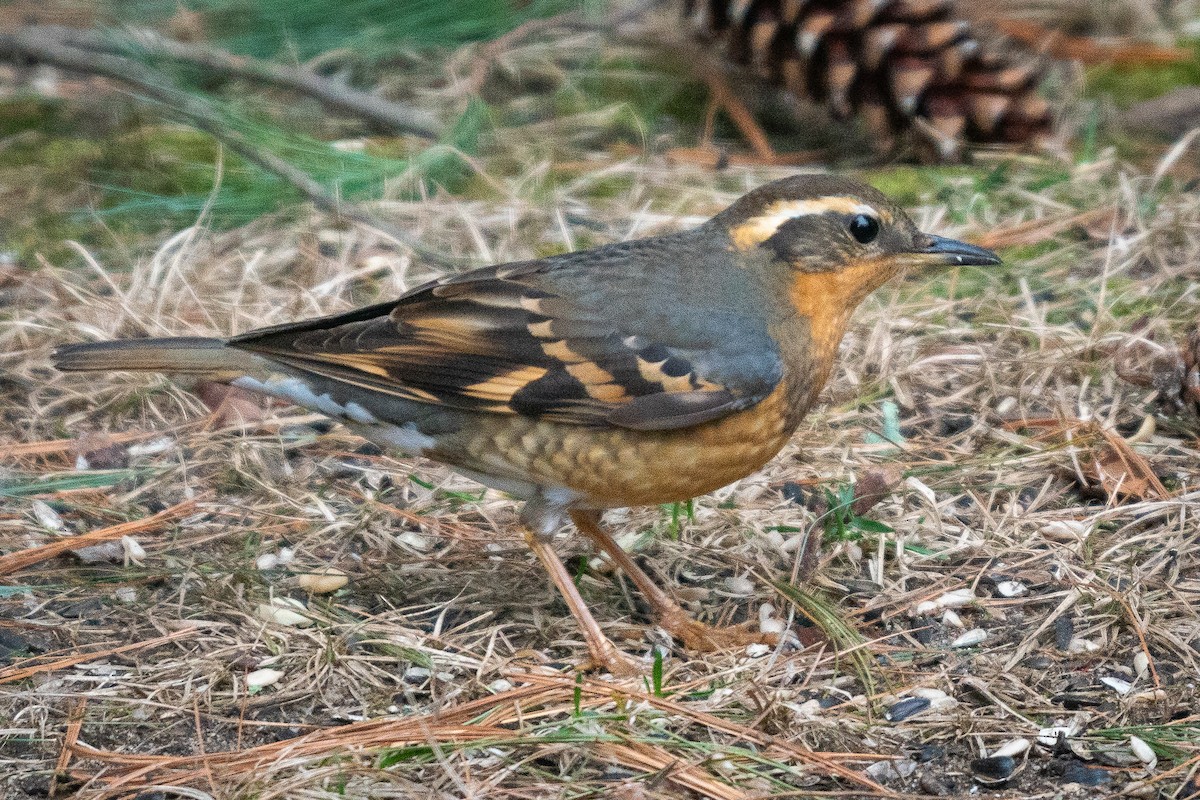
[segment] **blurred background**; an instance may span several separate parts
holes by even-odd
[[[226,229],[309,202],[354,216],[372,203],[434,195],[479,199],[515,192],[553,194],[598,166],[636,159],[708,167],[790,164],[873,171],[884,188],[910,200],[948,176],[992,174],[1000,153],[1064,160],[1092,159],[1109,148],[1121,158],[1149,162],[1200,121],[1200,20],[1193,0],[1048,0],[1011,3],[690,0],[638,4],[616,0],[487,0],[483,2],[263,0],[14,1],[0,6],[0,259],[10,266],[40,255],[57,259],[70,239],[89,247],[143,248],[167,231],[195,223]]]

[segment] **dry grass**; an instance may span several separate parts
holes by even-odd
[[[81,250],[79,267],[47,263],[9,280],[0,345],[5,371],[0,405],[8,423],[0,545],[0,795],[20,799],[74,791],[78,797],[310,798],[341,797],[876,797],[983,791],[995,797],[1185,796],[1200,753],[1200,721],[1194,715],[1200,594],[1194,418],[1159,416],[1156,432],[1141,427],[1157,409],[1152,392],[1117,379],[1114,356],[1134,335],[1173,343],[1195,323],[1200,198],[1112,156],[1079,166],[1012,160],[1003,171],[940,172],[941,193],[911,210],[925,229],[1011,244],[1006,267],[910,277],[875,294],[858,313],[824,403],[766,470],[696,502],[693,516],[674,526],[671,509],[636,509],[607,516],[628,548],[708,621],[753,619],[768,602],[791,619],[790,600],[773,586],[794,576],[804,536],[824,536],[829,525],[794,499],[796,484],[836,489],[881,464],[904,472],[905,481],[841,539],[828,537],[810,585],[825,613],[855,631],[860,644],[692,657],[654,630],[627,582],[565,534],[558,546],[580,566],[580,587],[613,637],[646,661],[646,681],[623,683],[572,671],[586,653],[573,622],[515,532],[515,504],[429,463],[394,459],[313,416],[279,406],[237,425],[165,379],[83,378],[52,373],[47,353],[63,341],[147,334],[223,334],[371,302],[422,282],[433,274],[399,247],[367,231],[270,218],[230,233],[182,230],[147,256],[103,261]],[[482,265],[690,226],[784,169],[735,169],[723,174],[595,149],[574,135],[603,119],[575,117],[509,136],[484,180],[492,199],[383,203],[376,210],[427,244]],[[979,786],[970,763],[1017,739],[1029,740],[1007,785]],[[346,571],[351,583],[332,595],[307,595],[297,577],[329,566]],[[298,600],[306,627],[262,621],[272,597]],[[565,170],[545,159],[543,141],[574,143],[580,157]],[[888,719],[898,701],[924,696],[931,708],[906,719]],[[63,537],[99,531],[89,542],[88,559],[63,554]],[[1161,760],[1149,770],[1130,746],[1131,733],[1154,746]],[[1055,726],[1066,732],[1057,746],[1033,741]],[[987,632],[973,647],[953,644],[972,630]],[[276,681],[251,689],[263,669],[278,670]]]

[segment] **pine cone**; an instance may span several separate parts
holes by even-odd
[[[702,38],[724,42],[727,59],[749,67],[799,96],[823,104],[835,118],[844,119],[857,113],[866,120],[882,149],[893,146],[896,135],[911,132],[934,149],[932,155],[939,160],[958,160],[964,140],[979,143],[1034,144],[1048,136],[1051,122],[1049,104],[1035,93],[1042,69],[1033,59],[1023,64],[986,49],[973,35],[969,22],[954,18],[952,0],[685,0],[685,14]]]

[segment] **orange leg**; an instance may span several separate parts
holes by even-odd
[[[724,627],[711,627],[694,619],[646,574],[600,524],[600,513],[588,511],[571,511],[570,516],[577,528],[612,558],[614,562],[631,579],[653,610],[659,625],[689,649],[701,652],[743,647],[749,644],[762,642],[773,643],[777,637],[754,630],[750,624]]]
[[[619,650],[616,646],[604,633],[586,605],[564,564],[550,545],[526,526],[524,539],[541,562],[579,624],[587,644],[592,662],[598,667],[606,669],[615,676],[637,675],[642,671],[635,662]]]

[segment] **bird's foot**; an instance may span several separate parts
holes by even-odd
[[[606,672],[617,678],[623,678],[636,677],[645,673],[645,669],[637,661],[608,642],[609,647],[601,648],[589,647],[589,659],[579,666],[579,670],[583,672]]]

